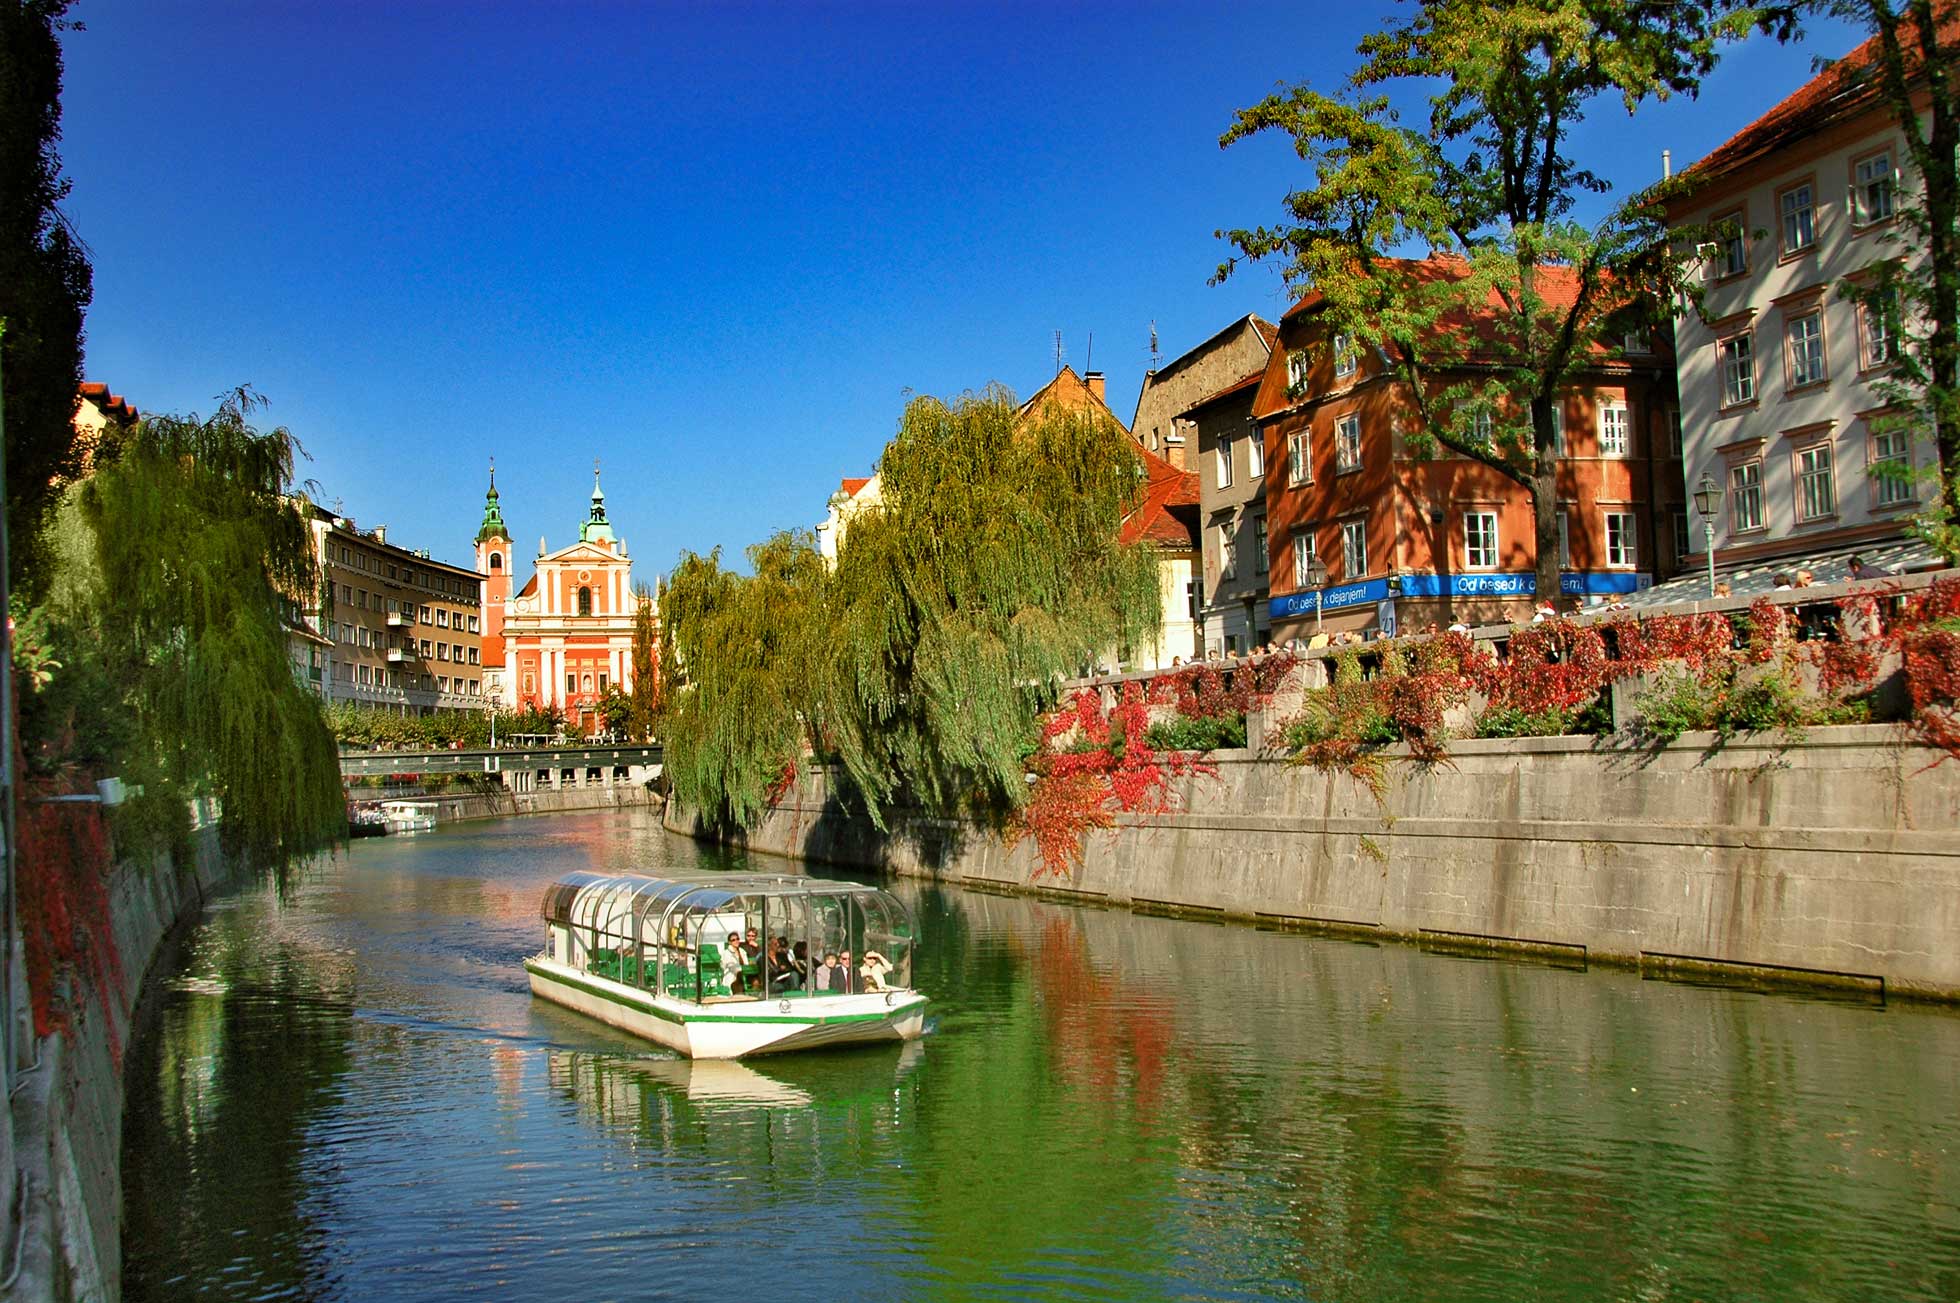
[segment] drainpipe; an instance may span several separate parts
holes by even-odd
[[[10,613],[9,556],[6,510],[4,387],[0,383],[0,877],[4,878],[4,898],[0,905],[0,985],[0,1051],[0,1086],[9,1089],[18,1065],[14,974],[17,947],[15,809],[17,775],[14,764],[16,745],[12,669],[12,631]],[[0,342],[4,342],[5,322],[0,320]]]

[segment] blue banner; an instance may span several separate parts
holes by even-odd
[[[1400,578],[1400,595],[1407,597],[1528,597],[1536,594],[1535,575],[1528,573],[1474,573],[1470,574],[1407,574]],[[1560,574],[1560,593],[1570,597],[1620,595],[1629,594],[1652,586],[1651,574],[1612,570],[1608,572],[1568,572]],[[1320,611],[1329,612],[1385,599],[1389,596],[1388,579],[1376,579],[1321,590]],[[1316,608],[1314,590],[1273,596],[1269,604],[1270,617],[1277,620],[1311,614]]]

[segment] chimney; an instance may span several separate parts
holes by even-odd
[[[1099,371],[1088,371],[1084,377],[1085,383],[1091,394],[1099,401],[1105,401],[1105,378],[1103,373]]]
[[[379,524],[374,527],[373,532],[373,537],[376,542],[386,544],[387,525],[383,524]]]

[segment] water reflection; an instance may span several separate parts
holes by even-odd
[[[685,867],[698,853],[632,816],[525,820],[359,845],[290,903],[250,895],[201,928],[192,962],[130,1072],[128,1298],[647,1297],[696,1294],[716,1276],[843,1298],[1002,1295],[1387,1298],[1949,1298],[1960,1294],[1959,1019],[1925,1009],[1880,1009],[1681,986],[901,885],[921,924],[918,984],[936,998],[939,1033],[916,1045],[735,1063],[687,1063],[528,995],[517,961],[537,947],[536,900],[568,868]]]

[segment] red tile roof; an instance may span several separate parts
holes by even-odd
[[[1186,411],[1194,411],[1213,402],[1245,390],[1257,387],[1265,375],[1265,368],[1262,367],[1199,399]]]
[[[94,402],[110,419],[122,421],[136,421],[141,414],[121,396],[111,394],[106,384],[97,382],[84,382],[78,387],[81,396]]]
[[[1125,519],[1119,532],[1119,540],[1125,544],[1148,542],[1176,549],[1196,549],[1198,545],[1196,510],[1199,504],[1199,478],[1196,473],[1182,470],[1147,450],[1138,448],[1146,469],[1146,482],[1140,503]]]
[[[1874,66],[1882,49],[1876,34],[1791,94],[1689,169],[1686,176],[1700,180],[1714,179],[1756,160],[1792,140],[1807,135],[1871,105],[1881,95]],[[1960,42],[1960,5],[1951,5],[1938,21],[1938,37],[1943,47]],[[1900,21],[1900,42],[1910,66],[1917,63],[1919,50],[1915,26],[1908,20]]]
[[[870,481],[871,477],[846,477],[841,480],[842,491],[849,497],[855,497]]]
[[[1269,351],[1277,346],[1279,330],[1275,324],[1253,315],[1250,320],[1255,330]]]

